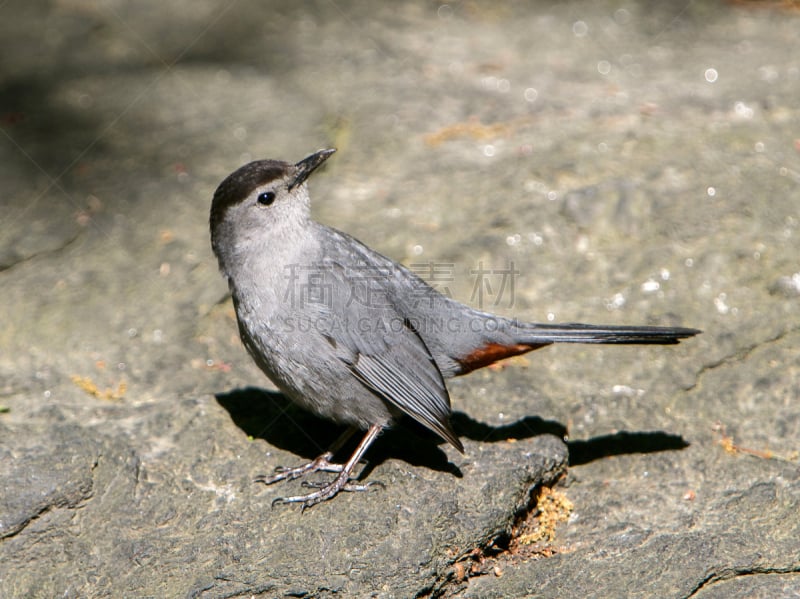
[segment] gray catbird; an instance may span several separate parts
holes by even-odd
[[[472,309],[437,292],[414,273],[348,235],[311,220],[307,179],[335,150],[320,150],[295,164],[272,160],[252,161],[229,175],[215,191],[210,214],[211,245],[231,290],[242,341],[255,362],[287,397],[311,412],[350,427],[326,453],[298,468],[278,468],[275,475],[256,479],[268,484],[318,471],[338,472],[334,480],[304,495],[281,498],[277,502],[301,502],[304,508],[329,499],[342,490],[360,490],[367,487],[351,482],[352,470],[381,431],[406,413],[463,452],[463,447],[450,423],[450,401],[444,380],[555,342],[619,344],[674,344],[701,331],[689,328],[642,326],[599,326],[583,324],[541,324],[520,322]],[[368,431],[345,464],[332,463],[333,454],[359,429]]]

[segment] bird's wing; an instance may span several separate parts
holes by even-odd
[[[463,446],[453,430],[449,420],[450,410],[449,396],[443,378],[430,354],[415,331],[404,322],[403,330],[385,338],[386,346],[384,351],[373,353],[358,352],[351,367],[357,378],[383,398],[442,437],[463,452]]]
[[[450,423],[450,399],[441,373],[427,346],[405,315],[401,314],[385,295],[386,289],[381,273],[356,266],[345,266],[328,255],[322,264],[325,275],[339,293],[332,294],[329,309],[330,318],[339,323],[326,337],[336,348],[336,356],[349,366],[354,376],[370,390],[442,437],[463,452],[463,447]]]

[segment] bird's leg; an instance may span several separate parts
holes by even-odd
[[[277,498],[273,501],[273,505],[280,503],[302,503],[302,509],[304,510],[318,503],[331,499],[341,491],[365,491],[375,484],[380,483],[350,484],[350,477],[355,466],[360,460],[371,444],[382,430],[383,426],[375,424],[371,426],[347,462],[342,465],[334,465],[339,467],[339,473],[333,481],[327,484],[319,485],[303,482],[304,486],[311,487],[319,486],[319,490],[304,495]]]
[[[343,447],[352,436],[358,431],[358,427],[352,425],[340,435],[329,448],[326,452],[307,463],[297,467],[289,467],[279,466],[275,468],[274,476],[260,475],[255,478],[253,482],[260,482],[268,485],[285,480],[293,480],[314,472],[320,471],[329,472],[341,472],[344,467],[343,464],[332,463],[331,460],[336,452]]]

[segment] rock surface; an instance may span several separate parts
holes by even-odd
[[[228,4],[32,2],[0,4],[0,175],[4,183],[0,257],[0,597],[510,596],[800,597],[800,107],[797,11],[779,4],[573,2],[557,4],[262,2],[242,0]],[[297,159],[329,145],[340,150],[310,183],[316,216],[418,270],[436,286],[462,301],[529,320],[687,325],[705,333],[674,348],[551,347],[450,382],[456,428],[466,443],[463,457],[411,425],[386,433],[368,455],[363,477],[385,484],[305,511],[270,505],[275,497],[298,490],[296,482],[269,489],[251,482],[256,475],[317,455],[338,430],[286,404],[241,349],[226,289],[209,248],[207,222],[211,193],[225,175],[251,158]],[[529,500],[539,486],[557,484],[574,508],[552,538],[527,547],[516,538],[539,514]]]

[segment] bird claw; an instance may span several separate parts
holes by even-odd
[[[351,478],[341,475],[329,483],[324,483],[307,481],[303,481],[302,486],[306,488],[314,488],[318,490],[305,495],[284,497],[280,497],[273,500],[271,506],[282,504],[301,503],[301,512],[313,506],[333,498],[340,492],[358,492],[369,491],[372,486],[385,488],[384,484],[378,481],[372,481],[362,484],[358,484],[350,483]]]
[[[322,483],[303,481],[302,485],[307,488],[318,489],[310,494],[276,498],[272,503],[273,507],[278,504],[301,503],[301,511],[332,498],[342,491],[355,492],[368,490],[373,486],[385,487],[382,483],[376,481],[360,484],[351,482],[359,478],[353,475],[353,470],[360,461],[365,451],[383,429],[383,425],[373,424],[369,429],[346,464],[338,464],[330,462],[335,452],[340,446],[352,433],[351,431],[342,437],[335,443],[333,448],[305,465],[295,468],[282,468],[276,469],[276,474],[270,477],[264,476],[257,477],[254,481],[270,484],[283,480],[292,480],[317,471],[325,471],[338,473],[334,480],[328,483]]]
[[[348,483],[340,489],[340,491],[351,492],[361,492],[370,490],[370,487],[377,486],[385,489],[385,484],[379,481],[370,481],[363,483]],[[301,484],[302,487],[307,488],[323,489],[331,483],[327,483],[316,481],[303,481]]]
[[[261,475],[255,477],[254,482],[260,482],[266,485],[270,485],[285,480],[294,480],[318,471],[341,473],[344,467],[342,464],[329,462],[333,455],[328,452],[307,463],[297,467],[276,466],[273,476]]]
[[[279,504],[302,503],[302,510],[332,498],[341,491],[352,492],[365,491],[374,485],[385,487],[381,482],[373,481],[362,484],[351,483],[351,472],[345,472],[345,465],[331,462],[332,454],[328,452],[303,465],[296,467],[289,467],[279,466],[275,468],[273,476],[259,475],[253,481],[270,485],[285,480],[294,480],[319,471],[339,473],[337,477],[331,482],[303,481],[301,487],[318,489],[310,494],[276,498],[272,503],[272,507]]]

